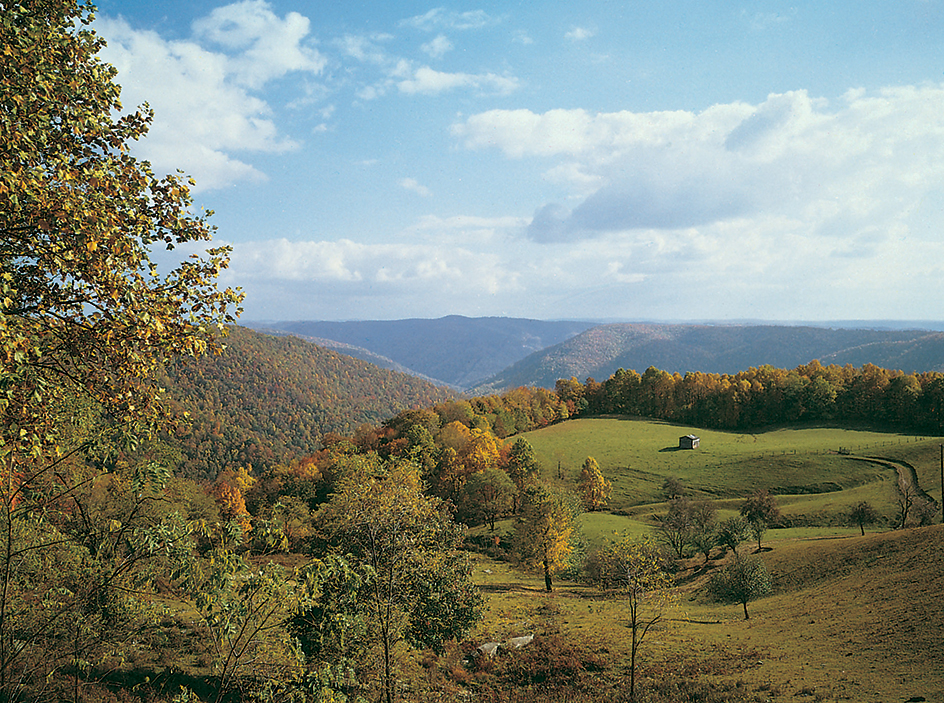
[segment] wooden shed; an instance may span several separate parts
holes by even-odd
[[[679,449],[694,449],[699,448],[700,438],[694,435],[691,434],[679,437]]]

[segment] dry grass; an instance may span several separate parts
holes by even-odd
[[[763,557],[776,582],[773,595],[750,604],[751,620],[743,621],[741,607],[707,603],[700,592],[711,571],[723,563],[717,559],[704,568],[700,558],[691,560],[683,576],[683,605],[651,635],[644,649],[643,685],[653,700],[672,700],[659,693],[662,688],[677,687],[680,681],[711,688],[702,700],[801,701],[904,701],[920,695],[930,701],[944,701],[944,527],[816,540],[778,541]],[[616,700],[628,650],[622,602],[576,584],[561,583],[553,595],[542,592],[539,578],[521,573],[504,564],[483,560],[475,575],[489,597],[490,611],[477,636],[477,641],[500,640],[530,632],[557,633],[607,657],[611,668],[599,676],[600,700]],[[593,700],[579,695],[571,701]],[[533,701],[552,700],[535,695]]]

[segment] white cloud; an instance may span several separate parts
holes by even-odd
[[[477,10],[462,12],[450,11],[440,7],[431,10],[424,14],[409,18],[400,22],[401,26],[406,26],[425,31],[435,31],[443,29],[460,30],[470,30],[493,26],[501,22],[500,18],[491,17],[484,10]]]
[[[922,199],[944,187],[944,85],[929,86],[888,88],[873,94],[851,91],[835,106],[810,98],[805,90],[773,95],[757,106],[740,103],[718,105],[701,112],[606,113],[592,114],[582,110],[553,110],[539,115],[526,110],[498,110],[472,115],[454,126],[453,133],[469,149],[497,148],[513,159],[540,157],[551,162],[547,175],[559,181],[570,178],[570,189],[583,200],[571,211],[558,205],[538,210],[530,233],[536,238],[550,241],[637,229],[678,229],[738,219],[787,215],[801,219],[810,235],[862,232],[868,224],[884,230],[899,220],[909,221]]]
[[[249,289],[279,291],[278,296],[291,296],[293,291],[307,291],[309,297],[325,301],[343,297],[349,305],[357,305],[365,299],[392,297],[400,303],[405,299],[429,299],[431,288],[444,302],[463,297],[493,296],[518,290],[516,273],[508,270],[496,255],[453,245],[364,244],[351,241],[294,241],[280,240],[246,243],[235,247],[227,279],[244,281]],[[260,309],[272,306],[275,301],[251,298],[246,302],[251,314],[264,314]],[[352,311],[336,311],[334,315],[349,315]]]
[[[403,178],[398,181],[399,186],[407,190],[414,192],[423,197],[428,197],[432,195],[432,193],[429,188],[421,184],[415,178]]]
[[[326,65],[326,60],[314,47],[304,44],[310,32],[310,20],[295,12],[289,12],[283,20],[273,13],[268,3],[263,0],[245,0],[214,9],[209,15],[194,22],[193,29],[196,38],[206,40],[234,53],[230,58],[230,72],[236,80],[252,88],[259,88],[268,81],[294,71],[304,71],[319,75]]]
[[[565,38],[573,42],[584,41],[595,36],[596,32],[592,29],[583,27],[574,27],[565,34]]]
[[[440,58],[453,49],[453,45],[446,36],[440,34],[431,41],[422,45],[420,49],[433,58]]]
[[[259,242],[237,245],[226,283],[238,282],[249,292],[246,317],[281,319],[289,309],[294,316],[313,319],[366,319],[454,314],[479,315],[498,314],[544,318],[703,319],[745,318],[790,319],[896,318],[933,319],[944,290],[944,240],[915,241],[913,228],[895,227],[889,235],[873,226],[860,227],[842,236],[811,237],[809,222],[798,216],[773,215],[738,217],[695,227],[605,232],[589,240],[538,242],[519,236],[529,218],[464,215],[446,218],[428,215],[382,244],[341,241]]]
[[[524,45],[530,45],[534,44],[534,41],[526,30],[515,30],[512,34],[512,43],[518,43]]]
[[[383,67],[395,62],[382,47],[380,43],[389,40],[390,36],[385,34],[368,36],[364,36],[348,34],[334,40],[334,45],[338,47],[344,55],[365,63],[368,63]]]
[[[796,8],[792,8],[790,15],[773,12],[766,13],[760,12],[749,16],[747,10],[742,10],[742,16],[749,18],[750,29],[755,32],[763,32],[772,27],[790,22],[792,18],[796,13]]]
[[[519,85],[515,77],[501,76],[491,73],[482,74],[450,73],[437,71],[427,66],[423,66],[415,70],[412,77],[398,82],[400,92],[411,95],[418,94],[434,94],[462,88],[470,88],[478,91],[505,95],[515,91]]]
[[[318,75],[325,63],[319,52],[303,43],[308,31],[308,20],[292,12],[282,21],[271,12],[265,2],[249,1],[218,8],[209,16],[195,23],[195,40],[170,41],[151,31],[133,30],[125,20],[99,17],[95,29],[108,41],[101,56],[117,68],[123,103],[128,109],[148,101],[156,115],[148,136],[135,150],[151,161],[158,172],[182,169],[195,177],[198,189],[219,188],[240,180],[266,178],[255,167],[232,155],[256,152],[281,153],[297,148],[297,142],[279,133],[270,105],[256,91],[268,81],[296,70]],[[202,46],[199,40],[212,41],[225,50],[215,51]]]

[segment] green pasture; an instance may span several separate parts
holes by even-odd
[[[876,528],[894,524],[898,499],[895,470],[885,462],[907,463],[915,467],[920,487],[936,500],[941,500],[940,471],[940,439],[899,434],[836,428],[781,428],[751,434],[705,430],[654,421],[613,418],[593,418],[565,422],[527,434],[541,465],[545,480],[575,490],[581,466],[588,455],[595,458],[614,489],[607,512],[581,516],[581,528],[589,545],[596,545],[615,533],[641,534],[653,530],[666,508],[661,484],[669,476],[680,480],[694,497],[710,499],[718,510],[718,520],[736,514],[743,498],[758,489],[766,489],[777,496],[778,504],[791,530],[770,530],[767,539],[789,539],[806,531],[812,537],[848,534],[845,516],[850,506],[864,500],[873,505],[882,517]],[[678,437],[692,433],[702,438],[698,450],[678,450]]]

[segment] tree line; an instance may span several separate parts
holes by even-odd
[[[732,430],[740,430],[786,423],[830,422],[888,427],[914,432],[941,433],[944,408],[944,374],[937,372],[905,373],[866,364],[861,367],[831,365],[825,366],[814,360],[791,370],[763,366],[732,374],[693,372],[672,374],[650,366],[642,375],[633,370],[620,369],[603,383],[588,379],[583,383],[574,378],[559,380],[556,385],[557,396],[567,405],[570,415],[597,414],[620,414],[647,417],[701,427]]]

